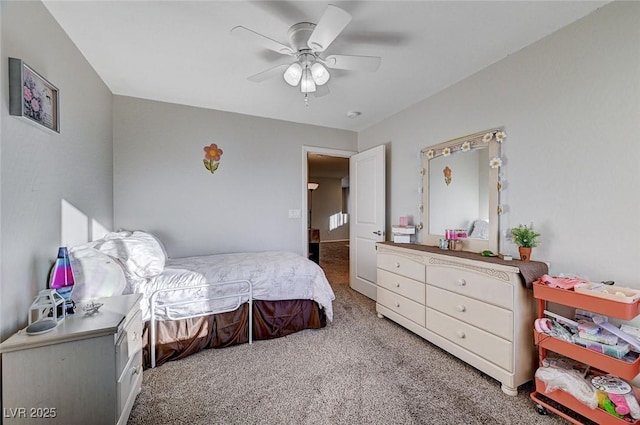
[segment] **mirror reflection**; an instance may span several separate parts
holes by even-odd
[[[429,228],[431,233],[445,235],[445,229],[461,229],[465,230],[469,238],[488,240],[489,210],[489,198],[488,194],[489,180],[489,151],[487,145],[473,150],[459,154],[446,156],[439,156],[430,160],[429,169],[429,203],[431,207],[429,215]]]

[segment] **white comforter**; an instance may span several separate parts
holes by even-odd
[[[280,300],[307,299],[316,301],[325,311],[328,321],[333,319],[332,301],[336,298],[322,269],[316,264],[295,253],[276,251],[210,255],[180,258],[167,260],[164,270],[156,277],[128,279],[128,286],[125,292],[143,293],[143,299],[141,304],[144,320],[150,319],[150,297],[156,290],[166,288],[177,288],[208,283],[241,280],[249,280],[253,287],[253,299],[258,300]],[[159,301],[170,302],[188,300],[231,293],[238,288],[230,287],[215,287],[211,290],[181,290],[164,295]],[[218,310],[233,303],[233,299],[224,301],[204,301],[170,309],[177,314],[195,314],[213,308]],[[164,309],[156,310],[158,319],[167,318]]]

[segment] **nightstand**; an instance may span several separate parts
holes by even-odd
[[[142,323],[140,305],[141,295],[133,294],[93,300],[104,304],[96,314],[86,316],[80,303],[75,314],[69,316],[52,331],[41,335],[28,335],[22,330],[0,344],[2,356],[2,380],[3,424],[126,424],[135,399],[141,388],[142,378]]]

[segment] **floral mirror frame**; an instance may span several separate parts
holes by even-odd
[[[501,179],[501,174],[500,170],[502,166],[501,149],[501,143],[507,138],[503,128],[499,127],[476,133],[421,149],[422,167],[421,171],[423,180],[422,219],[424,235],[422,239],[422,244],[434,246],[439,246],[439,240],[445,238],[445,235],[440,233],[441,230],[430,229],[429,211],[433,208],[438,208],[434,205],[430,205],[430,171],[429,166],[432,159],[442,156],[463,155],[467,152],[482,148],[488,148],[490,161],[486,165],[489,169],[488,186],[489,224],[488,239],[465,239],[463,243],[463,250],[477,252],[489,250],[499,254],[499,219],[503,209],[500,203],[500,192],[504,185]]]

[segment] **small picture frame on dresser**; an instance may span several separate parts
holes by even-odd
[[[39,127],[55,133],[60,133],[59,106],[59,90],[42,76],[20,59],[14,58],[9,58],[9,115],[18,116]]]

